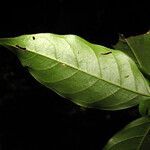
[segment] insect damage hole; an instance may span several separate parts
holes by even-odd
[[[35,37],[33,35],[32,39],[35,40]]]
[[[110,50],[109,52],[101,53],[101,55],[107,55],[112,53]]]
[[[18,48],[24,50],[25,50],[27,49],[18,45],[15,46]]]

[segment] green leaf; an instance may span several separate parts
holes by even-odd
[[[150,100],[144,100],[140,102],[139,109],[140,114],[144,116],[148,116],[146,115],[150,116]]]
[[[134,62],[127,55],[120,51],[114,50],[98,45],[92,44],[75,35],[66,35],[44,34],[36,34],[32,35],[25,35],[14,38],[8,38],[0,40],[0,44],[12,50],[17,55],[21,62],[23,66],[27,67],[32,76],[41,83],[55,92],[64,97],[71,100],[75,103],[82,106],[87,107],[92,107],[109,110],[115,110],[128,108],[138,104],[142,100],[150,99],[150,88],[147,82],[139,70]]]
[[[110,139],[107,144],[104,148],[104,150],[149,150],[150,148],[150,118],[148,117],[143,117],[141,118],[136,120],[127,125],[124,129],[119,132]]]
[[[122,50],[124,52],[130,56],[138,65],[141,70],[150,77],[150,64],[149,66],[150,62],[150,32],[147,33],[142,35],[140,35],[127,38],[125,38],[121,36],[120,35],[120,39],[119,42],[113,47],[116,49]]]

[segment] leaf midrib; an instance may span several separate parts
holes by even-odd
[[[82,72],[95,78],[103,81],[118,87],[131,92],[141,95],[148,97],[150,97],[150,95],[149,95],[135,91],[134,91],[130,89],[128,89],[119,85],[106,80],[92,74],[89,74],[89,73],[82,70],[74,66],[72,66],[66,63],[56,59],[48,57],[37,52],[32,51],[27,49],[27,51],[32,53],[37,54],[43,57],[45,57],[54,61],[56,61],[60,63],[64,64],[68,67],[75,69]],[[15,45],[14,47],[16,48]],[[92,50],[94,51],[93,48]],[[35,68],[34,70],[36,70]]]

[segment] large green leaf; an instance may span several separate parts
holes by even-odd
[[[150,99],[150,88],[147,82],[137,67],[133,60],[121,51],[114,50],[98,45],[92,44],[75,35],[66,35],[44,34],[35,34],[33,35],[25,35],[14,38],[6,38],[0,40],[0,44],[10,49],[16,53],[21,62],[23,66],[27,67],[34,78],[47,87],[58,93],[58,94],[71,100],[75,103],[82,106],[87,107],[94,107],[102,109],[113,110],[128,108],[138,104],[142,100]]]
[[[150,77],[150,32],[147,33],[142,35],[134,36],[127,38],[123,38],[125,37],[120,36],[120,40],[119,41],[114,47],[117,49],[119,49],[123,51],[127,54],[134,59],[134,60],[139,66],[142,71]]]
[[[112,137],[108,142],[104,149],[105,150],[150,150],[150,118],[148,117],[145,117],[138,119],[134,121],[129,124],[122,130]]]

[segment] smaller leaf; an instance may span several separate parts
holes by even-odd
[[[139,111],[141,115],[145,116],[149,115],[150,117],[150,100],[143,100],[142,102],[141,100],[139,107]]]
[[[141,118],[136,120],[127,125],[124,129],[119,132],[110,139],[107,144],[104,148],[104,150],[149,150],[150,148],[150,118],[148,117],[143,117]]]
[[[124,52],[128,55],[137,63],[139,67],[143,72],[149,76],[150,76],[150,64],[149,66],[150,60],[150,32],[147,33],[142,35],[140,35],[127,38],[125,38],[122,36],[120,36],[120,40],[119,41],[114,47],[116,49],[118,49]]]

